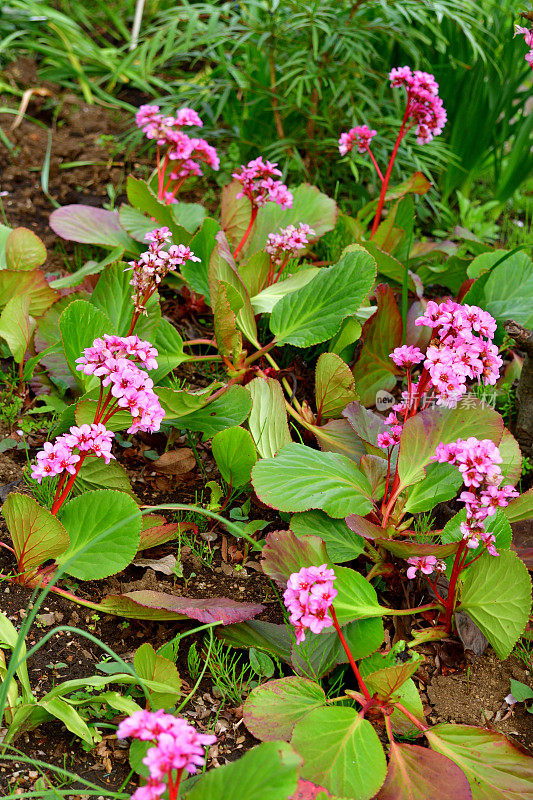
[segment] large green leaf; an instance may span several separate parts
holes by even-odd
[[[523,252],[518,252],[511,255],[501,263],[479,277],[464,298],[463,302],[479,306],[490,313],[498,323],[498,330],[496,336],[497,344],[502,342],[504,334],[502,323],[508,319],[512,319],[527,328],[533,327],[533,305],[530,300],[533,295],[533,264],[527,254]]]
[[[275,305],[270,320],[270,328],[280,342],[305,347],[322,342],[334,336],[338,331],[343,320],[354,313],[371,289],[375,280],[376,268],[374,259],[365,251],[357,245],[352,245],[345,250],[339,262],[334,266],[322,269],[306,286],[284,297]]]
[[[386,775],[386,761],[382,746],[372,725],[352,708],[335,706],[313,710],[295,726],[291,743],[304,760],[301,775],[324,786],[333,793],[361,800],[371,800],[382,785]]]
[[[338,418],[349,403],[358,399],[355,389],[354,377],[346,363],[337,355],[333,353],[324,353],[318,358],[315,374],[315,392],[317,415],[319,419],[326,419]]]
[[[477,625],[489,641],[500,658],[505,659],[509,656],[516,642],[525,629],[531,609],[531,579],[525,565],[513,551],[502,550],[498,558],[485,554],[467,569],[463,574],[459,609],[466,612]]]
[[[226,429],[215,434],[212,441],[212,453],[223,479],[233,488],[241,488],[250,482],[251,470],[257,459],[257,452],[251,434],[242,427],[235,426]]]
[[[227,626],[217,630],[218,637],[227,644],[236,648],[255,648],[272,654],[289,664],[291,656],[291,639],[288,626],[259,620],[249,620],[249,621]]]
[[[256,313],[271,313],[273,309],[280,299],[304,287],[318,275],[321,270],[317,267],[309,267],[311,268],[300,269],[293,275],[268,286],[258,293],[251,297],[252,306]]]
[[[28,495],[16,493],[10,493],[5,501],[2,509],[13,543],[19,571],[23,573],[41,566],[45,561],[59,557],[69,547],[69,536],[62,523],[45,508],[39,505],[33,498]]]
[[[200,262],[187,261],[181,268],[181,273],[185,279],[194,291],[205,296],[208,303],[210,302],[209,295],[209,283],[208,278],[210,258],[216,245],[216,236],[220,229],[219,223],[211,218],[207,218],[203,222],[199,231],[192,239],[190,243],[190,247],[195,256],[200,258]]]
[[[84,300],[76,300],[68,305],[63,312],[59,320],[59,327],[66,359],[72,373],[85,385],[96,382],[93,376],[85,376],[82,372],[77,370],[76,359],[82,356],[84,349],[92,346],[95,339],[101,337],[105,334],[112,334],[116,332],[111,322],[105,313],[90,303]]]
[[[455,763],[466,774],[471,787],[473,800],[531,800],[533,796],[533,758],[500,733],[472,726],[443,723],[429,729],[426,733],[431,749],[445,756]]]
[[[430,511],[437,504],[454,498],[463,483],[463,477],[456,467],[449,464],[431,463],[426,468],[426,475],[424,479],[416,484],[410,489],[404,511],[410,513],[416,513]]]
[[[479,439],[489,439],[496,444],[500,442],[503,431],[503,422],[501,416],[490,406],[480,403],[473,407],[459,404],[454,408],[435,407],[419,413],[405,422],[401,436],[398,468],[401,484],[406,487],[424,479],[426,468],[435,454],[435,449],[439,443],[447,444],[462,438],[475,437]]]
[[[249,751],[241,758],[234,762],[210,771],[197,781],[190,792],[185,788],[185,800],[213,800],[218,797],[227,800],[261,800],[286,800],[292,796],[296,790],[301,759],[287,743],[279,742],[266,742]]]
[[[397,743],[393,741],[390,747],[387,778],[376,800],[434,800],[471,800],[472,794],[467,777],[457,765],[441,754],[417,745]]]
[[[58,560],[67,574],[83,580],[99,579],[119,572],[131,562],[139,547],[141,526],[141,513],[134,500],[124,492],[109,490],[99,490],[85,493],[69,501],[61,510],[61,521],[70,536],[70,546]]]
[[[363,516],[371,510],[373,506],[370,495],[370,486],[367,479],[350,458],[333,453],[322,453],[299,443],[290,443],[281,449],[276,457],[259,461],[252,470],[252,481],[258,497],[264,502],[281,511],[300,512],[314,508],[321,509],[331,516],[339,518],[355,513]]]
[[[392,390],[395,386],[400,372],[390,357],[390,353],[402,343],[402,319],[392,290],[389,285],[381,284],[376,287],[376,296],[378,308],[375,314],[364,323],[362,331],[363,345],[360,355],[353,369],[356,387],[361,399],[361,403],[366,406],[372,406],[376,404],[376,394],[378,390]]]
[[[0,338],[3,338],[7,343],[14,360],[18,363],[22,362],[30,344],[32,336],[36,326],[36,322],[29,314],[30,301],[28,295],[21,295],[10,299],[5,306],[0,316]]]
[[[336,579],[333,586],[337,591],[337,595],[334,601],[334,606],[340,626],[356,620],[382,616],[387,613],[387,609],[379,605],[374,587],[359,573],[349,568],[336,566],[335,571]]]
[[[364,539],[349,529],[344,519],[333,519],[329,517],[322,511],[313,510],[293,515],[290,522],[290,529],[300,537],[312,535],[320,537],[324,542],[329,557],[333,563],[340,563],[353,560],[364,550]]]
[[[246,387],[252,397],[252,406],[248,422],[249,428],[260,456],[264,458],[272,457],[285,445],[291,442],[291,438],[288,425],[283,391],[279,382],[272,378],[262,378],[258,377],[249,382]]]
[[[320,237],[335,227],[338,212],[335,201],[319,191],[317,187],[307,184],[303,184],[291,190],[293,194],[293,203],[290,209],[283,209],[275,203],[268,203],[259,209],[255,225],[249,240],[246,244],[245,253],[254,253],[265,246],[268,234],[275,231],[279,228],[284,228],[291,224],[297,226],[301,223],[306,223],[315,231],[316,237]]]
[[[29,313],[35,317],[40,317],[59,297],[59,293],[52,289],[48,283],[45,275],[41,270],[23,271],[5,270],[0,270],[0,307],[5,306],[8,301],[18,296],[27,295],[30,300]]]
[[[322,688],[313,681],[300,677],[289,677],[271,681],[254,689],[246,700],[243,710],[244,723],[253,736],[263,741],[269,741],[279,739],[289,741],[297,722],[305,717],[310,711],[326,705],[326,696]]]

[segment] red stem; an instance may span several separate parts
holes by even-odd
[[[364,696],[367,701],[371,699],[370,693],[361,675],[338,622],[338,621],[333,604],[330,608],[331,616],[337,633],[347,656],[348,660],[356,678],[359,687]]]
[[[76,463],[76,469],[75,473],[70,475],[65,487],[59,498],[55,499],[51,509],[51,514],[56,515],[67,497],[77,477],[83,463],[87,455],[87,452],[83,452],[80,456],[80,460]]]
[[[391,155],[385,175],[383,179],[377,208],[371,232],[370,239],[374,237],[380,222],[386,195],[396,156],[401,142],[405,134],[405,130],[410,110],[409,97],[407,103],[401,126]]]
[[[370,149],[370,146],[367,145],[367,151],[371,159],[374,166],[379,177],[382,182],[384,181],[384,177],[381,171],[373,154]]]
[[[257,216],[258,210],[257,206],[252,205],[252,209],[251,218],[245,233],[239,244],[236,249],[233,255],[234,259],[235,259],[243,247],[247,240],[253,227],[255,220]]]
[[[455,598],[457,583],[462,567],[463,558],[465,555],[466,543],[463,539],[460,544],[458,551],[456,553],[452,570],[448,591],[448,595],[445,603],[444,626],[446,631],[450,633],[453,613],[455,602]]]

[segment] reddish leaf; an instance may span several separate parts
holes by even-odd
[[[255,617],[264,610],[264,606],[254,603],[240,603],[225,597],[199,598],[188,598],[147,590],[129,592],[122,595],[107,595],[99,605],[101,610],[109,613],[130,618],[160,620],[191,618],[204,623],[220,622],[224,624],[230,624],[242,622]]]
[[[402,344],[402,319],[392,289],[387,284],[379,284],[375,290],[378,310],[364,323],[361,336],[364,342],[359,358],[354,367],[353,372],[356,383],[356,390],[359,394],[363,405],[372,407],[376,402],[376,394],[378,390],[391,390],[395,387],[399,370],[389,356],[393,349]]]
[[[179,522],[181,523],[171,523],[159,525],[155,525],[147,528],[141,532],[140,544],[138,550],[140,551],[154,547],[177,538],[179,533],[191,530],[197,532],[197,526],[192,523]]]
[[[324,800],[327,798],[331,798],[335,799],[326,789],[306,780],[300,778],[298,781],[298,786],[296,792],[287,800]]]
[[[317,536],[306,536],[305,539],[297,537],[293,532],[289,531],[277,531],[269,533],[262,551],[262,559],[261,563],[264,573],[281,586],[286,587],[287,580],[292,573],[297,572],[303,567],[312,566],[319,566],[327,562],[328,558],[324,542]]]
[[[367,445],[367,449],[373,454],[386,459],[386,452],[377,446],[377,436],[387,430],[385,423],[384,418],[366,408],[356,401],[354,401],[347,406],[342,413],[351,426],[358,437]]]
[[[447,758],[426,748],[416,745],[399,744],[394,742],[391,746],[388,773],[384,784],[376,800],[445,800],[471,800],[472,794],[468,780],[462,770]]]
[[[103,209],[82,204],[70,204],[57,209],[50,215],[49,224],[56,234],[64,239],[87,244],[98,244],[106,246],[123,246],[129,251],[136,247],[135,243],[121,226],[118,211],[108,211]]]
[[[421,556],[434,555],[441,559],[446,558],[454,554],[458,550],[459,542],[453,542],[445,544],[433,543],[424,543],[387,539],[376,538],[375,542],[376,546],[381,546],[385,548],[394,555],[406,559],[413,556]]]
[[[374,540],[378,538],[384,538],[384,534],[386,531],[381,527],[371,522],[365,518],[355,514],[350,514],[345,520],[349,528],[356,533],[366,539],[370,540]]]
[[[30,302],[29,313],[35,317],[40,317],[59,297],[59,293],[52,289],[47,282],[45,274],[41,270],[23,271],[9,270],[0,270],[0,307],[4,306],[10,299],[23,295],[29,296]]]
[[[279,739],[289,741],[297,722],[302,719],[314,709],[323,707],[326,703],[326,696],[321,687],[314,681],[301,677],[292,676],[268,682],[255,688],[251,693],[244,704],[243,719],[247,728],[254,736],[262,741],[267,741]]]

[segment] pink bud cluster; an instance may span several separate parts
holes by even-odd
[[[377,131],[370,128],[366,125],[356,126],[352,128],[347,132],[342,132],[339,141],[339,153],[343,156],[352,151],[355,145],[358,152],[362,154],[368,151],[372,138],[376,135]]]
[[[155,745],[149,748],[143,762],[148,768],[150,777],[147,785],[137,788],[130,800],[157,800],[168,788],[163,781],[164,777],[169,777],[169,786],[172,779],[172,771],[178,770],[178,783],[184,769],[193,775],[205,762],[204,748],[216,742],[216,735],[200,733],[183,719],[159,710],[155,712],[142,710],[135,712],[118,725],[117,738],[122,739],[130,737],[143,741],[151,741]]]
[[[106,464],[114,457],[111,452],[112,441],[114,437],[114,433],[106,429],[102,423],[82,424],[80,427],[72,426],[68,433],[57,437],[54,443],[46,442],[42,450],[36,455],[37,463],[31,467],[31,477],[41,483],[43,478],[57,476],[65,471],[71,475],[76,474],[80,457],[79,453],[91,454],[103,458]]]
[[[437,559],[434,555],[430,555],[426,556],[421,556],[411,557],[407,559],[407,563],[411,565],[407,570],[407,577],[411,580],[415,578],[418,571],[425,575],[429,576],[435,571],[440,572],[444,572],[446,568],[445,562]]]
[[[295,256],[309,244],[309,239],[315,235],[315,231],[308,225],[304,223],[300,223],[297,227],[290,225],[276,233],[268,234],[265,249],[270,256],[273,263],[278,265],[282,264],[285,258],[290,258]]]
[[[429,372],[431,383],[439,396],[437,402],[452,404],[467,392],[467,380],[481,379],[486,384],[494,385],[499,377],[499,371],[503,362],[498,353],[498,349],[492,342],[497,325],[492,315],[476,306],[462,305],[451,300],[447,300],[439,304],[429,300],[424,314],[415,320],[415,326],[426,325],[434,329],[433,339],[427,350],[424,365]]]
[[[133,274],[130,284],[134,289],[133,299],[136,311],[146,314],[146,303],[168,272],[172,272],[183,266],[188,261],[200,262],[200,258],[196,257],[189,247],[182,244],[170,246],[167,252],[164,248],[172,235],[167,225],[153,230],[145,235],[145,240],[149,242],[149,250],[142,253],[137,261],[128,262]]]
[[[498,447],[489,439],[479,440],[473,436],[465,440],[459,439],[455,442],[448,444],[440,443],[436,449],[434,459],[440,463],[448,463],[458,467],[467,490],[461,493],[459,499],[465,503],[467,519],[465,523],[461,523],[461,531],[468,547],[476,549],[482,541],[491,555],[497,557],[498,553],[494,545],[495,537],[485,530],[484,521],[495,514],[498,507],[507,507],[510,498],[517,497],[519,493],[510,485],[501,486],[503,479],[500,466],[502,458]]]
[[[110,396],[114,398],[117,410],[124,409],[130,412],[133,418],[133,422],[127,433],[135,433],[139,431],[152,432],[158,431],[165,414],[153,389],[153,383],[145,370],[139,368],[139,363],[149,370],[157,367],[157,350],[147,342],[141,340],[135,335],[124,337],[105,335],[93,341],[93,346],[85,349],[82,357],[76,359],[77,369],[88,375],[94,375],[100,378],[103,387],[110,387]]]
[[[404,119],[409,120],[411,125],[416,125],[417,142],[424,145],[441,133],[446,122],[447,116],[442,100],[438,95],[438,84],[432,74],[418,70],[412,71],[410,67],[406,66],[392,69],[389,74],[392,87],[405,86],[407,93],[407,107]]]
[[[232,174],[233,179],[242,184],[242,190],[237,194],[237,198],[247,197],[255,208],[262,206],[269,202],[273,202],[285,209],[292,208],[293,195],[282,181],[274,179],[282,175],[276,164],[268,161],[264,162],[261,156],[249,162],[246,166],[242,165],[240,169]]]
[[[148,138],[156,141],[159,147],[166,147],[168,151],[168,158],[177,163],[170,177],[174,180],[183,179],[192,174],[197,175],[202,175],[202,171],[198,162],[203,162],[215,170],[219,169],[220,162],[216,150],[203,139],[191,137],[182,131],[182,127],[191,126],[203,127],[203,122],[195,111],[189,108],[182,108],[177,111],[175,116],[163,116],[158,105],[142,105],[136,114],[136,122]],[[168,200],[175,202],[174,193],[168,192]]]
[[[336,578],[334,571],[324,564],[318,567],[314,566],[303,568],[298,572],[290,575],[283,597],[285,605],[290,614],[289,620],[295,627],[296,640],[298,644],[305,640],[305,633],[307,629],[316,634],[320,633],[323,629],[331,626],[333,622],[327,612],[338,592],[333,587],[333,582]]]
[[[526,45],[530,48],[528,53],[525,55],[525,59],[529,65],[533,68],[533,29],[529,29],[523,26],[515,25],[515,35],[523,35]]]

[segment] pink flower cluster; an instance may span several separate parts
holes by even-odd
[[[444,572],[446,568],[445,562],[439,560],[433,555],[426,556],[409,557],[406,562],[411,565],[407,570],[407,577],[411,580],[415,578],[418,571],[425,575],[430,575],[435,571],[440,572]]]
[[[376,135],[377,131],[369,128],[366,124],[361,126],[356,126],[352,128],[347,132],[342,132],[339,141],[339,153],[343,156],[352,150],[355,145],[358,152],[362,154],[368,151],[372,138]]]
[[[392,87],[405,86],[407,93],[407,107],[404,119],[410,120],[410,125],[416,125],[417,142],[424,145],[441,133],[448,117],[438,94],[438,84],[435,80],[434,76],[429,73],[417,70],[413,72],[409,66],[392,69],[389,75]]]
[[[138,367],[139,363],[149,370],[157,367],[157,350],[147,342],[141,340],[135,335],[124,337],[105,335],[93,341],[93,346],[85,349],[82,357],[76,359],[77,369],[88,375],[94,375],[100,378],[103,387],[110,387],[110,397],[114,398],[115,406],[110,406],[108,412],[115,408],[128,410],[133,418],[133,423],[128,429],[128,433],[135,433],[139,431],[152,432],[158,431],[165,414],[153,389],[153,382],[148,376],[146,371]]]
[[[434,329],[434,335],[431,343],[427,350],[424,365],[429,372],[431,383],[439,396],[437,403],[454,404],[467,390],[467,380],[482,379],[485,384],[494,385],[499,377],[499,370],[503,363],[497,348],[492,342],[496,327],[496,322],[490,314],[476,306],[462,305],[451,300],[447,300],[439,304],[433,301],[428,302],[425,313],[414,321],[416,326],[426,325]]]
[[[262,206],[269,202],[273,202],[285,209],[292,207],[293,196],[285,184],[275,178],[279,177],[283,174],[277,167],[277,163],[264,162],[261,156],[249,162],[246,166],[242,165],[240,169],[232,174],[233,179],[242,184],[242,189],[236,198],[248,197],[255,208]]]
[[[448,444],[440,443],[436,449],[434,459],[440,463],[448,463],[458,467],[462,475],[464,484],[468,490],[461,493],[459,499],[465,503],[467,519],[465,523],[461,523],[461,531],[468,547],[476,549],[482,541],[491,555],[497,557],[498,553],[494,545],[495,537],[486,531],[484,525],[486,518],[495,514],[497,508],[507,506],[510,498],[517,497],[519,493],[510,485],[501,486],[503,479],[500,466],[502,458],[498,447],[489,439],[479,440],[473,436],[465,440],[459,439],[455,442]]]
[[[315,235],[315,231],[308,225],[304,223],[300,223],[297,227],[290,225],[276,233],[268,234],[265,249],[270,256],[273,263],[278,265],[282,264],[285,258],[290,258],[296,256],[300,250],[304,250],[309,243],[309,239]]]
[[[290,614],[289,620],[295,626],[296,640],[298,644],[305,640],[305,632],[307,628],[317,635],[325,628],[329,627],[334,623],[328,615],[328,610],[338,592],[333,587],[333,582],[336,578],[334,571],[325,564],[318,567],[314,566],[303,568],[298,572],[290,575],[283,597],[285,605]]]
[[[525,55],[525,59],[529,65],[533,68],[533,29],[530,29],[517,25],[515,27],[515,35],[523,35],[526,45],[530,48],[528,53]]]
[[[177,770],[179,780],[184,769],[192,774],[205,763],[204,748],[216,742],[216,735],[200,733],[183,719],[159,710],[155,712],[141,710],[134,713],[119,724],[116,737],[122,739],[130,737],[144,741],[152,741],[155,745],[149,748],[143,762],[148,768],[150,776],[148,784],[136,790],[130,800],[155,800],[165,793],[167,787],[163,780],[167,776],[171,780],[173,770]]]
[[[114,457],[111,452],[112,441],[114,437],[114,433],[106,429],[102,423],[83,424],[79,427],[72,426],[68,433],[57,437],[54,444],[46,442],[36,457],[37,463],[31,467],[31,476],[40,483],[44,477],[53,477],[65,471],[72,475],[76,474],[80,457],[79,453],[85,453],[104,458],[106,465]],[[77,449],[78,453],[73,452]]]
[[[188,261],[200,262],[200,258],[196,257],[189,247],[182,244],[170,246],[167,252],[164,248],[172,236],[168,227],[164,226],[153,230],[145,235],[145,240],[149,242],[149,250],[142,253],[137,261],[128,262],[133,274],[130,284],[135,289],[133,298],[136,311],[146,313],[146,303],[168,272],[172,272],[183,266]]]
[[[203,122],[195,111],[189,108],[182,108],[177,111],[175,116],[164,116],[157,105],[142,105],[136,114],[136,122],[148,138],[156,141],[158,146],[167,148],[169,160],[178,162],[170,177],[174,180],[183,179],[192,174],[197,175],[203,175],[198,162],[203,162],[215,170],[219,169],[220,162],[216,150],[203,139],[191,137],[182,131],[182,127],[191,126],[203,127]],[[175,202],[174,194],[168,191],[168,199]]]

